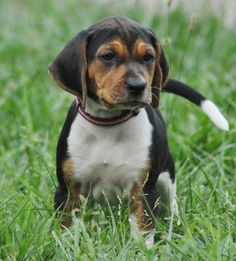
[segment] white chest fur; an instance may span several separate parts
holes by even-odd
[[[143,108],[140,113],[126,122],[115,126],[106,127],[94,125],[87,121],[78,114],[72,125],[68,140],[68,150],[73,166],[73,176],[81,185],[81,193],[86,196],[89,194],[93,196],[94,200],[101,201],[104,197],[104,193],[108,200],[112,202],[117,199],[117,196],[122,197],[126,195],[130,190],[134,182],[138,180],[141,172],[145,168],[148,161],[149,153],[149,148],[151,144],[152,128],[147,116],[146,112]]]

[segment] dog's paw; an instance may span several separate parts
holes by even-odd
[[[147,249],[151,249],[153,247],[154,243],[154,232],[153,231],[149,233],[146,235],[145,242],[145,244],[147,248]]]

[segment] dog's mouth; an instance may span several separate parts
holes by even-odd
[[[104,99],[101,99],[101,103],[106,109],[111,110],[133,110],[139,108],[145,107],[145,106],[149,105],[149,103],[144,101],[130,100],[132,101],[121,102],[113,104],[112,104],[108,102]]]

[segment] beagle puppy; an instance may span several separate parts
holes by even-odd
[[[173,213],[177,213],[175,167],[168,145],[165,123],[160,113],[157,109],[162,89],[183,96],[199,105],[204,102],[210,102],[190,87],[174,80],[168,80],[169,69],[166,57],[154,32],[129,19],[121,17],[109,17],[78,33],[65,47],[59,54],[49,68],[49,73],[54,81],[62,88],[76,96],[70,108],[60,135],[57,147],[57,163],[56,167],[58,182],[58,186],[55,193],[55,210],[66,213],[61,224],[67,227],[71,224],[71,211],[79,206],[80,196],[89,197],[92,201],[100,203],[108,201],[112,206],[126,199],[130,207],[130,219],[132,231],[149,231],[154,229],[155,218],[169,216]],[[227,128],[227,122],[223,122],[222,128]],[[223,117],[218,110],[217,118]],[[194,100],[191,95],[194,91]]]

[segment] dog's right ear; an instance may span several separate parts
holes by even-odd
[[[86,77],[87,65],[86,52],[88,40],[89,33],[85,30],[83,30],[74,37],[65,47],[59,54],[53,62],[49,67],[49,74],[54,81],[61,87],[65,90],[75,95],[80,97],[82,102],[83,107],[85,107],[86,100],[87,94],[87,88]]]

